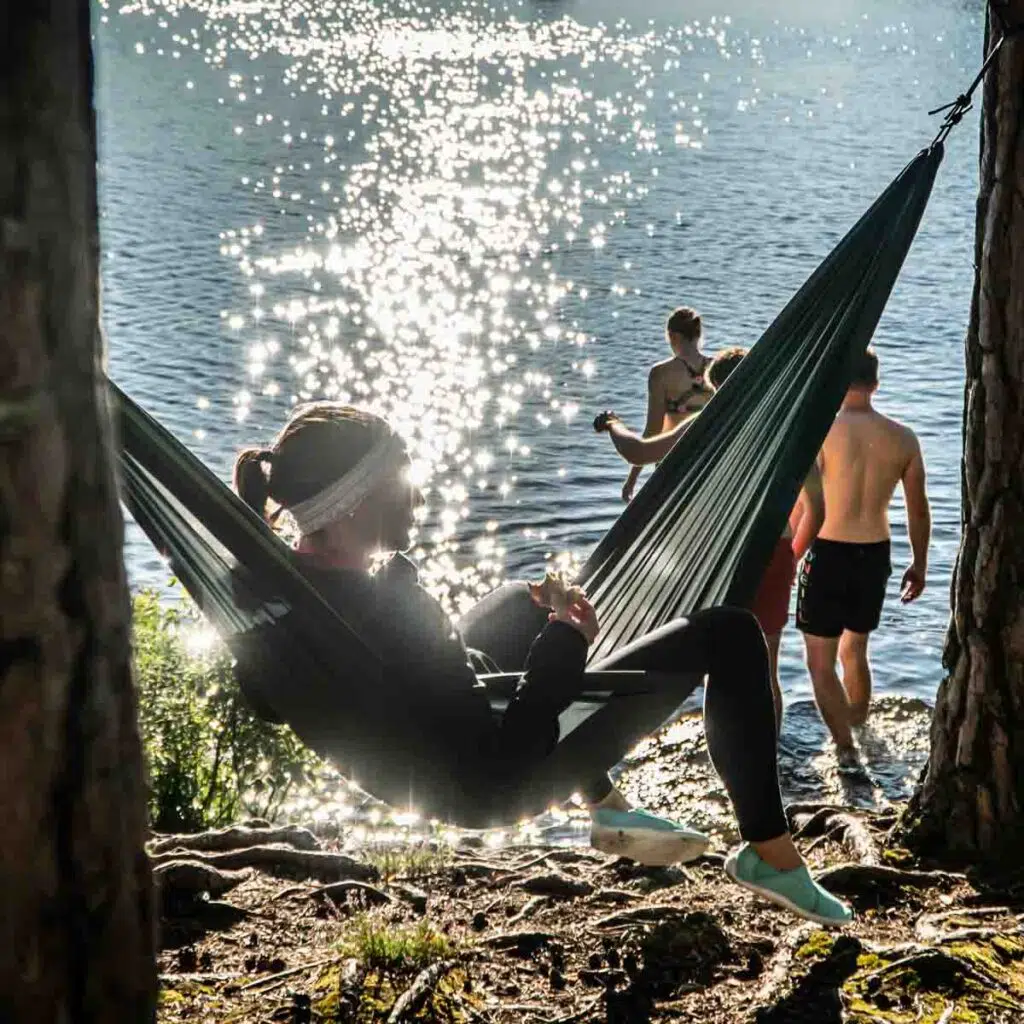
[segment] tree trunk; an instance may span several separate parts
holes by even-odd
[[[112,469],[110,430],[98,332],[96,153],[88,0],[8,0],[0,5],[0,1021],[132,1024],[153,1019],[156,985],[149,866],[144,854],[144,791],[130,659],[130,611],[122,558],[123,527]]]
[[[1008,35],[985,80],[982,106],[980,188],[977,209],[975,285],[967,340],[962,477],[962,540],[951,589],[952,616],[943,658],[947,676],[940,687],[932,725],[930,760],[911,806],[911,840],[917,847],[960,861],[999,860],[1008,854],[1019,863],[1024,827],[1024,34]],[[1003,27],[1024,24],[1024,0],[1013,0],[989,17],[986,48],[995,44]]]

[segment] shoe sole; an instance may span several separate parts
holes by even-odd
[[[801,907],[786,897],[770,889],[754,884],[739,878],[736,870],[737,854],[732,852],[725,860],[724,869],[728,877],[736,884],[754,893],[765,900],[790,911],[802,918],[827,927],[844,927],[853,922],[849,921],[839,921],[816,914]]]
[[[676,831],[656,832],[649,829],[591,829],[590,845],[604,853],[628,858],[646,866],[659,867],[691,862],[705,853],[710,844],[710,839],[700,834]]]

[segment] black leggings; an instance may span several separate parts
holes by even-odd
[[[757,621],[749,612],[731,608],[714,608],[671,622],[589,667],[583,685],[598,688],[601,674],[641,670],[649,675],[652,686],[666,699],[666,719],[693,690],[694,677],[707,676],[704,703],[705,734],[710,757],[731,798],[743,839],[756,842],[778,837],[788,831],[777,776],[775,716],[766,643]],[[489,596],[462,619],[461,628],[468,645],[486,652],[502,669],[521,670],[530,643],[547,617],[531,603],[524,585],[510,584]],[[568,673],[565,686],[522,686],[504,718],[503,731],[510,746],[528,747],[531,738],[544,733],[580,693],[579,679]],[[606,778],[586,790],[590,800],[598,799],[611,789]]]

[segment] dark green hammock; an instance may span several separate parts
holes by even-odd
[[[345,623],[295,567],[287,547],[231,490],[116,386],[110,385],[120,422],[123,497],[128,509],[238,659],[240,676],[268,714],[289,723],[303,740],[377,797],[470,827],[511,822],[562,799],[618,762],[639,737],[656,729],[674,709],[645,687],[642,674],[618,674],[613,683],[595,674],[593,687],[564,715],[558,748],[529,778],[506,792],[481,793],[475,782],[432,770],[412,721],[400,712],[408,695],[388,691],[379,653]],[[580,574],[599,612],[603,630],[592,650],[591,662],[680,615],[720,604],[749,605],[802,485],[847,390],[852,360],[868,345],[918,228],[943,152],[940,142],[921,152],[880,196],[791,300],[600,542]],[[498,705],[515,676],[491,679]]]

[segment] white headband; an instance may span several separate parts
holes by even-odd
[[[354,512],[365,499],[383,480],[397,469],[406,452],[404,443],[399,435],[390,433],[378,441],[354,468],[323,490],[289,509],[300,531],[308,536],[344,516]]]

